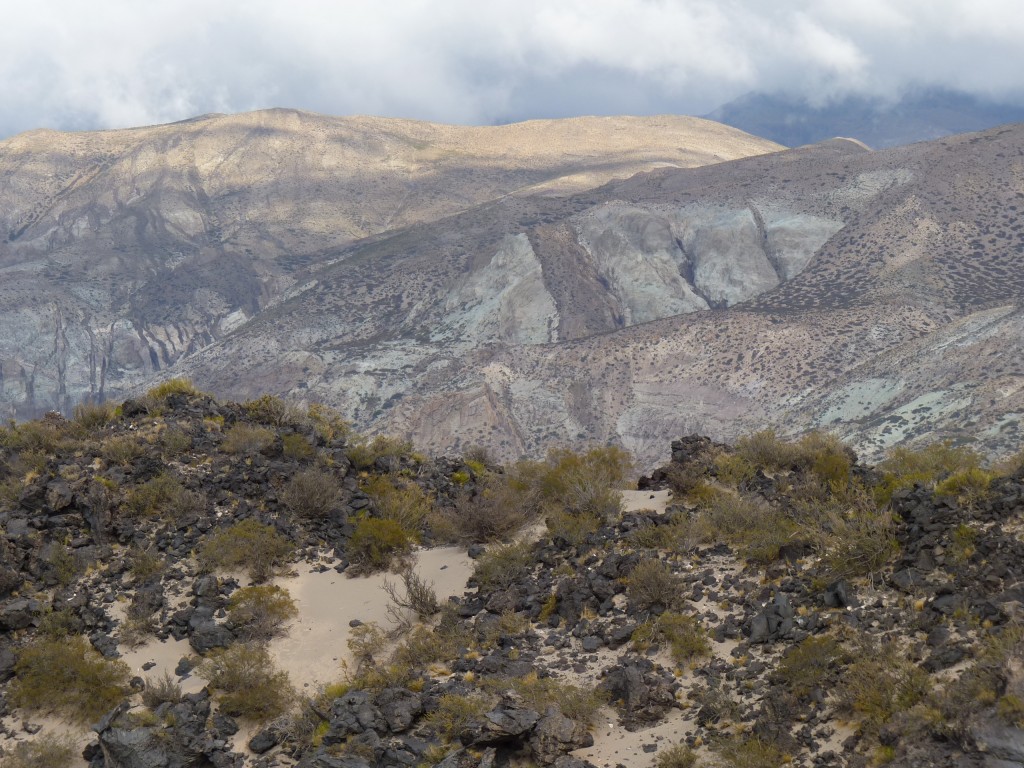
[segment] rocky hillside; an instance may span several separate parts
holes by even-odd
[[[210,115],[176,124],[117,131],[71,133],[37,130],[0,142],[0,323],[7,330],[0,342],[0,407],[14,415],[33,418],[52,408],[68,414],[81,399],[116,398],[281,302],[289,293],[316,282],[316,273],[336,262],[351,243],[445,217],[516,193],[558,197],[659,166],[688,167],[775,150],[778,146],[713,122],[683,117],[567,119],[478,128],[364,117],[334,118],[288,110],[271,110],[234,116]]]
[[[628,766],[1010,766],[1024,764],[1024,637],[1019,626],[1024,486],[1020,460],[985,470],[977,453],[947,444],[894,452],[878,468],[865,467],[836,439],[815,433],[791,444],[763,431],[726,446],[695,436],[673,442],[670,460],[622,500],[614,490],[628,471],[628,457],[616,448],[554,452],[545,460],[498,467],[479,452],[458,459],[428,460],[397,440],[362,440],[326,409],[299,411],[269,396],[242,404],[220,403],[176,381],[117,408],[82,408],[71,422],[55,416],[0,431],[0,664],[3,766],[138,768],[156,766],[468,766],[553,765],[565,768]],[[305,578],[341,579],[335,610],[389,566],[397,572],[330,641],[301,647],[311,596],[292,594]],[[455,542],[476,561],[469,582],[446,602],[423,576],[426,557],[415,543]],[[314,684],[288,677],[281,650],[300,646],[323,676]],[[388,622],[368,620],[386,600]]]
[[[620,442],[651,468],[672,435],[697,430],[726,440],[769,424],[794,432],[815,427],[835,430],[875,460],[891,446],[931,435],[958,439],[965,430],[995,455],[1015,448],[1021,402],[1020,319],[1024,249],[1024,127],[1017,126],[874,153],[851,141],[837,141],[693,169],[661,169],[568,198],[515,196],[443,220],[354,245],[287,300],[180,364],[194,379],[233,396],[254,397],[263,386],[298,399],[332,403],[362,428],[405,434],[432,451],[482,443],[508,459],[585,438]]]

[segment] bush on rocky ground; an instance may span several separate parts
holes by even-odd
[[[233,593],[228,603],[228,622],[236,636],[245,641],[266,641],[278,635],[285,633],[288,623],[299,614],[294,602],[286,590],[280,587],[271,585],[259,585],[242,588]]]
[[[362,489],[371,500],[379,518],[393,521],[408,531],[419,531],[432,510],[432,502],[429,496],[416,484],[397,475],[388,474],[372,476],[362,482]]]
[[[638,626],[634,631],[631,638],[632,647],[638,651],[645,651],[655,644],[663,644],[667,646],[671,656],[678,663],[682,664],[696,658],[708,655],[711,650],[711,645],[706,631],[696,617],[670,611],[648,620]]]
[[[3,768],[69,768],[74,765],[79,752],[74,740],[70,736],[47,733],[38,736],[30,741],[17,743],[0,763]]]
[[[276,434],[272,429],[239,422],[227,430],[221,443],[221,450],[230,454],[251,454],[261,452],[273,444]]]
[[[177,521],[205,510],[206,500],[203,494],[186,489],[177,478],[168,473],[163,473],[130,491],[125,502],[125,508],[134,518],[149,517],[159,517],[163,519]]]
[[[236,643],[225,650],[216,652],[202,662],[197,670],[198,674],[207,680],[216,692],[220,710],[229,715],[259,722],[265,722],[286,713],[294,702],[295,694],[286,672],[277,669],[266,647],[260,644],[246,643]]]
[[[395,560],[409,553],[416,541],[416,534],[393,520],[367,517],[359,520],[356,524],[347,548],[347,553],[356,567],[364,571],[370,572],[384,570],[390,567]]]
[[[322,519],[331,513],[339,502],[341,494],[341,485],[332,473],[316,468],[311,468],[299,472],[292,476],[280,494],[281,501],[297,516],[307,519]]]
[[[245,569],[254,582],[262,582],[270,578],[292,552],[294,548],[293,544],[269,525],[264,525],[251,517],[228,528],[220,530],[207,538],[199,553],[199,563],[205,570],[226,569]]]
[[[533,561],[531,544],[524,542],[493,546],[477,559],[472,576],[482,593],[507,589],[527,574]]]
[[[15,668],[15,679],[9,687],[10,700],[16,706],[32,711],[55,712],[75,721],[84,723],[94,721],[118,704],[128,691],[129,668],[124,662],[107,660],[94,650],[82,635],[52,639],[43,637],[35,640],[20,651]]]
[[[162,676],[155,678],[145,678],[142,696],[142,701],[145,706],[154,709],[165,703],[176,704],[182,699],[182,688],[168,672],[164,671]]]

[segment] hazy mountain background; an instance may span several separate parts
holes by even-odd
[[[791,147],[814,143],[839,136],[856,138],[873,148],[880,149],[962,133],[983,130],[1005,124],[1024,121],[1024,107],[1012,103],[996,101],[953,89],[935,87],[908,89],[898,98],[852,93],[841,98],[813,99],[804,95],[780,93],[749,93],[710,112],[706,117]]]

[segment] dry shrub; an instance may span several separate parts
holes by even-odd
[[[886,565],[898,551],[892,512],[888,508],[878,509],[864,493],[849,496],[850,501],[844,504],[840,498],[831,504],[818,506],[802,522],[802,532],[813,544],[821,559],[821,566],[827,577],[833,580],[874,574]]]
[[[277,427],[289,426],[298,427],[309,426],[309,417],[299,406],[287,402],[276,396],[266,394],[256,399],[245,402],[243,406],[249,419],[257,423]]]
[[[275,570],[293,551],[293,544],[272,527],[249,518],[214,534],[204,543],[199,555],[200,564],[205,570],[245,568],[254,582],[263,582],[272,576]]]
[[[883,479],[875,490],[876,501],[881,504],[887,503],[896,490],[912,487],[916,484],[931,486],[942,479],[956,473],[979,468],[983,459],[975,450],[968,446],[955,446],[950,440],[931,444],[919,449],[914,449],[902,446],[895,447],[888,454],[885,460],[877,466],[884,474]]]
[[[660,560],[651,558],[640,561],[626,577],[627,595],[631,605],[644,612],[659,606],[664,609],[672,606],[679,602],[681,596],[682,582],[666,563]]]
[[[394,471],[398,469],[403,459],[412,459],[414,455],[412,441],[386,436],[377,436],[368,441],[360,436],[352,439],[352,443],[348,448],[346,452],[351,462],[357,469],[366,470],[373,468],[379,461],[385,471]]]
[[[507,482],[503,476],[491,475],[480,481],[480,489],[476,495],[461,494],[456,498],[454,507],[440,511],[431,517],[431,528],[436,532],[440,531],[447,540],[464,542],[481,543],[505,540],[535,518],[536,511],[523,502],[521,494]]]
[[[145,453],[145,447],[136,437],[129,435],[118,435],[109,438],[103,442],[100,451],[103,458],[110,464],[127,465]]]
[[[145,398],[154,402],[164,402],[169,396],[177,394],[189,396],[196,396],[204,394],[195,387],[189,379],[180,377],[169,379],[153,387],[146,393]]]
[[[204,494],[187,490],[175,476],[164,473],[133,489],[128,494],[125,506],[133,517],[159,517],[171,520],[180,520],[199,512],[207,505]]]
[[[275,440],[275,432],[269,428],[240,423],[236,423],[226,433],[221,444],[221,448],[224,452],[232,454],[250,454],[262,451],[270,446]]]
[[[395,522],[408,531],[419,531],[432,510],[432,502],[429,496],[415,483],[396,475],[379,475],[366,479],[362,484],[362,488],[373,503],[378,517]]]
[[[365,570],[374,571],[387,569],[395,559],[410,552],[416,540],[415,533],[404,528],[397,521],[375,518],[363,518],[357,523],[347,549],[347,553],[356,565]]]
[[[9,696],[14,705],[32,711],[57,712],[71,720],[82,723],[93,722],[116,706],[128,693],[129,668],[124,662],[107,660],[92,648],[83,636],[38,639],[23,649],[15,665],[15,679],[9,686]]]
[[[337,506],[341,495],[341,486],[334,475],[316,468],[312,468],[295,474],[281,493],[281,501],[296,515],[309,519],[324,518]]]
[[[299,614],[293,600],[285,589],[277,586],[262,585],[242,588],[233,593],[228,604],[228,618],[236,635],[245,641],[258,640],[268,640],[285,632],[288,623]]]
[[[218,700],[220,711],[232,716],[263,722],[284,714],[291,706],[296,696],[286,672],[277,669],[266,647],[257,644],[237,643],[226,649],[213,654],[201,663],[197,670],[198,674],[207,680],[212,688],[219,692]]]
[[[63,734],[45,733],[31,741],[18,743],[3,759],[3,768],[69,768],[76,764],[79,750],[75,741],[70,735]]]
[[[470,728],[471,724],[480,719],[488,712],[494,703],[494,698],[477,693],[469,695],[452,694],[441,695],[436,707],[423,718],[424,724],[436,733],[446,742],[452,742]]]
[[[410,610],[422,621],[438,613],[441,608],[435,591],[432,584],[427,582],[415,572],[411,566],[402,569],[401,578],[404,591],[404,595],[400,593],[396,584],[385,580],[382,588],[390,599],[389,614],[398,619],[402,609]]]
[[[167,703],[175,704],[181,701],[183,693],[181,687],[168,672],[164,671],[163,675],[158,678],[146,678],[142,696],[142,703],[151,709],[155,709],[162,704]]]
[[[490,547],[476,562],[472,576],[481,592],[488,592],[507,589],[528,574],[533,562],[532,546],[528,543],[524,542]]]
[[[667,644],[673,659],[678,663],[683,663],[693,658],[708,655],[712,648],[706,632],[696,617],[669,611],[640,625],[635,629],[631,638],[632,645],[635,650],[644,651],[654,644]]]
[[[854,653],[855,658],[842,677],[838,690],[838,700],[843,709],[858,716],[865,731],[873,733],[888,722],[898,713],[906,711],[926,697],[932,684],[928,673],[901,655],[898,644],[888,643],[872,644],[865,642]]]
[[[774,675],[775,679],[785,685],[792,694],[801,698],[809,696],[814,690],[826,684],[836,670],[849,661],[849,655],[834,638],[810,636],[806,638],[799,644],[788,649],[781,660]]]
[[[88,402],[82,402],[74,408],[73,419],[78,426],[88,431],[99,429],[113,422],[117,416],[117,409],[112,403],[106,402],[102,403]]]

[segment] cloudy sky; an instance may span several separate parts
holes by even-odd
[[[295,107],[331,114],[372,114],[477,124],[583,114],[705,113],[746,92],[788,90],[820,100],[853,91],[891,97],[907,86],[939,85],[1024,104],[1024,7],[1019,0],[95,0],[30,0],[6,9],[0,27],[0,137],[40,126],[68,129],[131,126],[176,120],[208,112],[234,112],[273,106]]]

